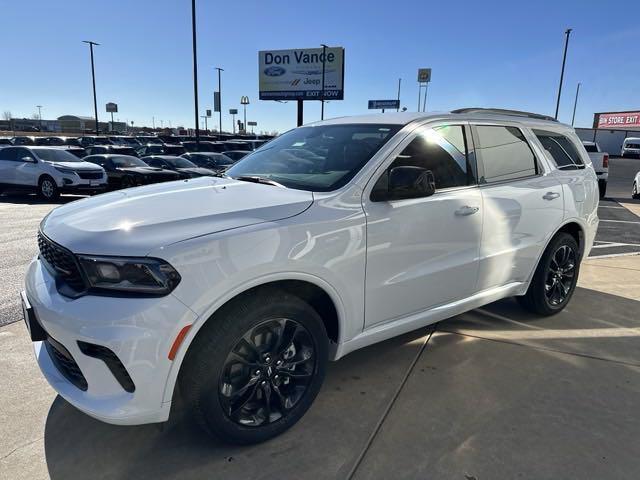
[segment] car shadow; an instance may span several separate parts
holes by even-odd
[[[419,352],[424,338],[432,331],[443,332],[434,342],[428,344],[422,355],[445,351],[449,342],[464,342],[470,334],[489,339],[513,335],[518,343],[560,351],[581,348],[598,349],[593,355],[627,354],[638,357],[637,337],[612,335],[611,330],[629,332],[640,326],[637,314],[639,302],[583,288],[578,288],[570,305],[561,313],[552,317],[540,317],[522,310],[514,299],[505,299],[479,309],[357,351],[330,365],[325,383],[316,401],[300,422],[282,435],[262,444],[250,446],[226,445],[210,438],[193,422],[178,392],[174,400],[170,420],[164,424],[133,426],[114,426],[100,422],[82,413],[58,396],[51,406],[46,420],[44,444],[49,476],[54,480],[118,478],[198,478],[345,478],[367,444],[368,439]],[[540,333],[549,332],[552,338],[540,337]],[[521,340],[532,334],[533,340]],[[487,358],[487,368],[491,368],[491,361]]]

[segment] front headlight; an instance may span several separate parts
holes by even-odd
[[[55,169],[60,172],[64,174],[68,174],[72,175],[76,174],[76,171],[73,170],[68,168],[58,166],[54,166]]]
[[[177,271],[168,263],[163,260],[154,258],[137,258],[115,257],[89,256],[79,255],[78,259],[91,288],[142,294],[165,295],[171,292],[179,283],[181,278]]]

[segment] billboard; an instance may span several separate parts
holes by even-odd
[[[116,113],[118,112],[118,108],[117,104],[113,103],[114,102],[110,102],[106,104],[106,112],[109,113]]]
[[[344,96],[344,47],[331,47],[326,49],[326,60],[323,56],[323,48],[259,51],[259,99],[264,100],[320,100],[322,96],[322,82],[323,60],[325,69],[324,100],[342,100]]]
[[[606,128],[627,127],[640,128],[640,110],[638,111],[612,112],[610,113],[596,113],[594,120],[594,128]]]
[[[430,82],[431,78],[431,68],[422,68],[418,69],[418,82],[421,83],[426,83]]]

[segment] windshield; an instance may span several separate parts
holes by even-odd
[[[131,156],[127,156],[121,155],[123,156],[112,156],[111,159],[113,163],[116,167],[148,167],[148,165],[143,161],[136,157]]]
[[[230,177],[253,176],[268,178],[290,188],[314,191],[330,191],[345,185],[402,126],[399,125],[357,124],[345,124],[302,127],[287,132],[242,159],[226,172]]]
[[[40,159],[51,162],[80,162],[81,160],[77,157],[65,150],[49,149],[36,149],[35,152]]]
[[[164,158],[164,160],[175,168],[190,168],[197,167],[197,165],[190,161],[184,158]]]

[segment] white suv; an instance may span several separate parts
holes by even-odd
[[[562,311],[574,292],[581,259],[589,254],[597,227],[598,184],[589,158],[573,129],[542,116],[522,112],[468,109],[445,114],[387,114],[333,119],[289,131],[248,155],[219,178],[207,177],[129,189],[58,207],[42,221],[38,237],[40,254],[29,267],[22,299],[39,366],[54,389],[79,409],[105,422],[127,425],[167,421],[177,384],[189,409],[208,431],[229,442],[248,443],[266,440],[293,425],[311,405],[323,382],[326,364],[360,348],[509,296],[517,296],[525,307],[543,316]]]
[[[105,190],[107,186],[107,177],[103,168],[94,164],[83,161],[62,147],[16,146],[11,147],[0,147],[0,191],[18,190],[23,191],[35,191],[46,200],[55,200],[60,193],[97,193]]]

